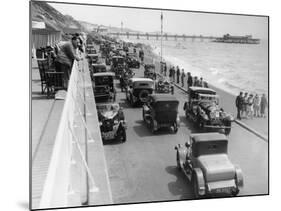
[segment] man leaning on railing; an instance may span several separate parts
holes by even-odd
[[[73,36],[71,40],[72,41],[62,41],[56,45],[56,53],[57,53],[55,61],[55,67],[57,72],[63,72],[64,74],[62,81],[63,79],[63,86],[66,91],[68,87],[68,83],[71,72],[72,67],[74,60],[78,60],[77,61],[81,60],[81,58],[77,53],[77,49],[80,41],[78,37],[77,36]]]

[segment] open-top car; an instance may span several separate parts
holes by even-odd
[[[112,61],[111,70],[113,72],[114,72],[117,78],[121,78],[120,77],[125,68],[125,61],[123,56],[112,56],[111,63]]]
[[[92,68],[91,72],[92,74],[95,73],[103,72],[107,72],[106,65],[104,64],[92,64]]]
[[[100,73],[95,73],[90,76],[92,76],[94,95],[96,100],[111,100],[115,101],[116,96],[116,92],[114,84],[114,80],[115,74],[111,72],[98,72]]]
[[[123,111],[121,107],[120,107],[118,103],[107,103],[103,104],[97,103],[96,105],[97,107],[98,117],[100,128],[101,134],[103,141],[115,139],[121,142],[125,142],[126,140],[126,124]]]
[[[152,78],[150,79],[154,80],[156,79],[155,66],[154,64],[145,64],[144,69],[144,77],[148,78]]]
[[[191,134],[190,139],[185,143],[185,147],[179,144],[175,146],[177,165],[178,169],[183,171],[186,176],[191,183],[193,187],[194,194],[196,198],[206,196],[208,197],[225,195],[236,196],[243,186],[243,179],[242,170],[237,166],[232,164],[228,157],[227,146],[228,148],[228,139],[224,134],[216,133],[199,133],[195,134]]]
[[[172,128],[175,133],[178,131],[179,124],[178,109],[179,102],[175,97],[171,95],[161,94],[156,94],[158,95],[153,95],[149,96],[147,101],[143,106],[143,120],[153,133],[159,129],[160,128]]]
[[[128,53],[127,58],[126,56],[126,61],[129,68],[140,68],[140,63],[138,59],[136,54]]]
[[[168,79],[163,78],[165,77],[160,77],[156,80],[155,87],[155,92],[160,93],[169,93],[174,94],[174,86],[170,83]]]
[[[148,78],[130,78],[128,82],[125,90],[126,92],[126,98],[129,103],[133,106],[138,102],[142,103],[147,102],[148,98],[148,96],[152,94],[154,90],[154,81]]]
[[[185,113],[187,118],[191,120],[196,124],[198,128],[207,131],[213,131],[222,132],[228,135],[231,130],[231,124],[234,119],[230,114],[226,113],[223,109],[219,107],[219,97],[213,89],[200,87],[189,87],[188,94],[188,101],[184,103],[184,107]]]

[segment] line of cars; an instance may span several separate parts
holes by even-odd
[[[190,87],[187,96],[187,100],[184,104],[184,111],[187,119],[193,122],[200,133],[196,133],[190,134],[189,138],[184,145],[179,144],[175,146],[177,168],[182,171],[191,184],[196,198],[218,196],[236,196],[243,186],[243,177],[242,170],[236,165],[232,164],[228,156],[228,139],[231,129],[232,116],[219,107],[219,97],[213,89],[198,87]],[[151,65],[145,66],[144,78],[136,78],[132,76],[124,85],[125,93],[128,104],[134,107],[138,104],[142,104],[142,115],[144,123],[153,134],[161,128],[168,128],[176,134],[180,123],[178,112],[179,102],[173,94],[174,92],[172,84],[168,82],[166,90],[159,94],[159,77],[155,73],[155,66]],[[126,141],[126,123],[123,110],[118,103],[109,103],[97,104],[98,116],[103,140],[116,139],[121,142]],[[114,86],[114,73],[110,72],[112,81],[102,82],[112,84],[113,89],[109,91],[116,96],[116,92]],[[100,84],[95,81],[94,83]]]

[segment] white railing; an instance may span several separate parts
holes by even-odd
[[[85,84],[83,66],[84,64],[75,61],[72,69],[62,114],[59,125],[52,154],[46,179],[44,185],[41,197],[39,208],[48,208],[69,206],[73,201],[69,203],[69,199],[73,200],[75,197],[75,205],[77,206],[82,204],[87,198],[87,193],[90,189],[93,191],[98,191],[93,177],[87,164],[87,156],[85,156],[85,141],[90,143],[93,139],[87,127],[85,116],[86,112],[85,107]],[[78,190],[75,195],[73,189]],[[80,164],[75,167],[73,167],[73,164],[78,164]],[[72,193],[72,197],[68,196]]]

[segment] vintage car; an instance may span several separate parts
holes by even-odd
[[[160,78],[156,80],[155,87],[155,92],[158,93],[169,93],[174,94],[174,87],[169,81],[169,80],[162,77],[158,77]]]
[[[92,75],[94,73],[102,72],[106,72],[107,71],[106,66],[105,64],[92,64],[92,68],[91,71]]]
[[[154,64],[145,64],[144,69],[144,77],[148,78],[152,78],[150,79],[154,80],[156,79],[155,66]]]
[[[126,62],[129,68],[140,68],[140,63],[136,55],[134,54],[129,53],[126,58]]]
[[[237,166],[232,164],[228,157],[227,149],[228,145],[228,139],[224,134],[216,133],[198,133],[196,134],[191,134],[190,139],[185,143],[185,147],[179,144],[175,146],[177,166],[179,170],[183,171],[186,176],[191,183],[193,187],[194,194],[196,198],[202,197],[223,196],[236,196],[243,186],[243,179],[242,170]]]
[[[93,82],[93,86],[94,94],[96,100],[111,100],[115,101],[116,96],[116,92],[114,84],[114,80],[115,74],[111,72],[100,72],[98,73],[93,73],[91,76]]]
[[[111,63],[112,61],[111,70],[113,72],[114,72],[117,78],[121,78],[120,77],[125,68],[125,61],[124,57],[120,56],[112,56]]]
[[[96,54],[89,54],[87,55],[90,66],[92,64],[94,64],[98,63],[99,59],[99,56],[96,52]]]
[[[126,140],[126,123],[124,118],[124,114],[122,109],[119,105],[118,103],[107,103],[103,104],[97,103],[96,106],[97,107],[98,117],[101,135],[104,142],[105,141],[115,139],[121,142],[125,142]]]
[[[154,81],[150,79],[146,78],[131,78],[129,80],[125,90],[126,94],[126,98],[129,103],[133,106],[135,106],[137,102],[143,103],[147,101],[148,100],[148,96],[152,94],[154,90]]]
[[[176,133],[177,133],[180,121],[179,122],[178,109],[179,102],[174,96],[170,95],[162,94],[159,94],[155,95],[151,95],[149,96],[147,101],[143,106],[143,119],[146,124],[150,129],[152,133],[156,132],[159,128],[172,128],[175,134]]]
[[[226,113],[223,109],[219,107],[219,97],[213,89],[200,87],[189,87],[188,94],[188,101],[184,103],[184,108],[186,117],[195,123],[200,130],[205,131],[222,132],[228,135],[231,130],[231,124],[234,119],[230,114]]]

